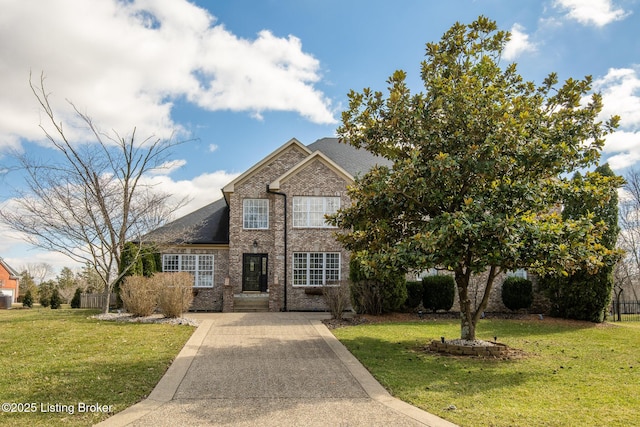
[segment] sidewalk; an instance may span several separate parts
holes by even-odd
[[[214,313],[188,315],[202,322],[167,372],[147,399],[102,422],[97,426],[194,426],[198,425],[267,426],[418,426],[449,427],[453,424],[392,397],[346,349],[320,321],[328,316],[323,313]]]

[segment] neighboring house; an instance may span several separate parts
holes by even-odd
[[[348,280],[349,254],[334,238],[337,229],[326,224],[325,215],[351,203],[346,190],[356,176],[364,174],[376,164],[391,165],[388,161],[363,150],[339,142],[337,138],[323,138],[307,146],[294,139],[284,144],[224,187],[222,198],[151,233],[146,237],[172,236],[173,245],[162,250],[162,269],[166,272],[188,271],[194,275],[194,300],[191,310],[232,311],[241,308],[263,308],[271,311],[294,310],[322,310],[326,309],[320,286]]]
[[[4,259],[0,258],[0,295],[8,295],[12,297],[12,303],[16,303],[19,293],[19,277],[18,273],[7,264]]]

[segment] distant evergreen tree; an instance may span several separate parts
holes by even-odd
[[[80,308],[81,306],[81,294],[82,292],[80,288],[76,288],[76,290],[70,304],[72,309],[73,308]]]

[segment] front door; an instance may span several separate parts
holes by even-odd
[[[267,278],[268,258],[267,254],[247,254],[243,254],[243,284],[242,291],[254,291],[267,292]]]

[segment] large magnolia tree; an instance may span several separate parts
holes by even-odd
[[[453,271],[458,291],[461,314],[461,338],[474,341],[476,324],[487,305],[490,292],[497,276],[503,271],[525,268],[542,273],[555,272],[566,274],[579,270],[593,272],[609,262],[616,253],[600,243],[605,224],[593,220],[593,214],[563,219],[561,212],[562,201],[578,192],[588,192],[596,199],[611,194],[607,190],[621,185],[616,177],[601,177],[598,186],[582,187],[567,178],[576,170],[596,165],[606,135],[615,129],[619,118],[613,117],[604,123],[597,120],[603,104],[598,93],[587,97],[591,90],[591,78],[569,79],[559,87],[556,74],[550,74],[540,86],[524,80],[517,72],[515,64],[500,66],[501,53],[510,36],[508,32],[498,31],[494,21],[481,17],[467,26],[456,22],[437,43],[428,43],[421,71],[425,91],[412,95],[405,81],[405,72],[397,71],[388,79],[388,95],[365,88],[361,93],[350,91],[349,109],[343,112],[339,135],[344,141],[390,159],[393,167],[377,167],[356,181],[349,192],[354,204],[340,211],[331,220],[344,230],[337,237],[353,254],[365,271],[418,271],[436,267]],[[472,274],[488,271],[485,291],[480,303],[475,308],[468,293]]]

